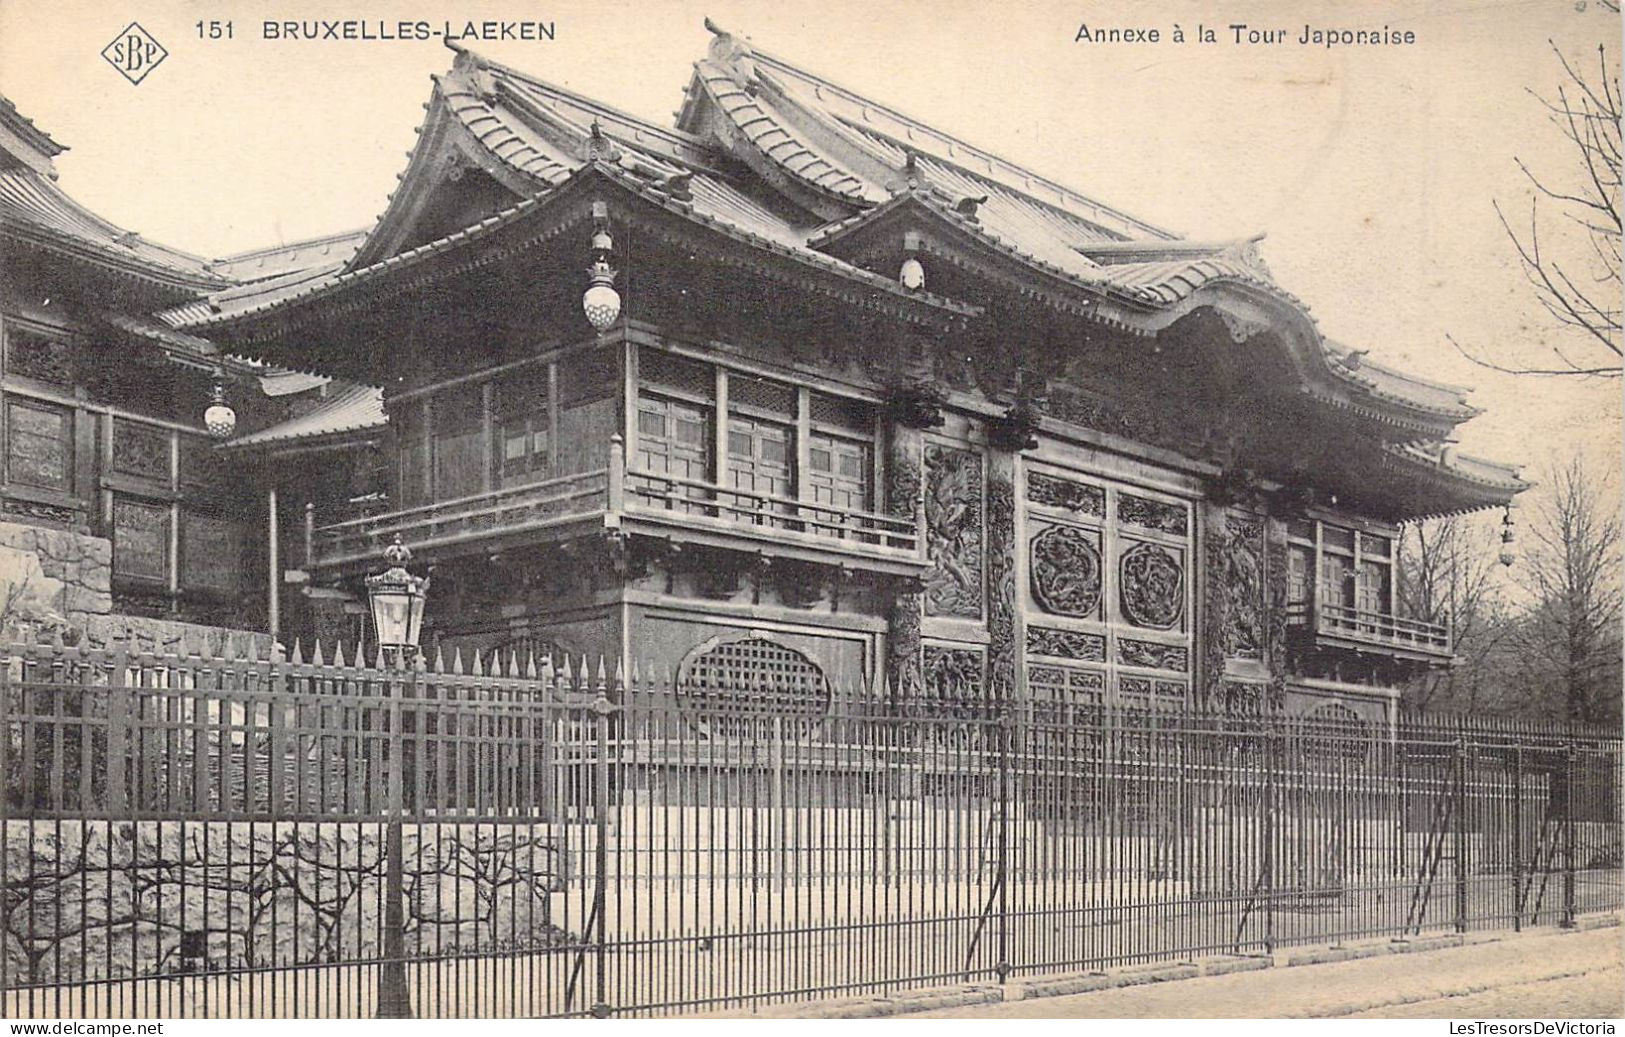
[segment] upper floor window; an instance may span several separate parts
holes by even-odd
[[[818,534],[840,535],[839,511],[871,511],[875,502],[874,412],[871,405],[724,368],[646,348],[640,355],[634,471],[714,484],[718,492],[711,495],[723,515],[776,525],[812,517],[806,528]],[[658,494],[671,491],[646,479],[633,485]],[[796,506],[798,502],[830,505],[828,514]]]
[[[1298,602],[1314,600],[1323,607],[1354,613],[1389,615],[1393,613],[1393,554],[1391,537],[1315,520],[1295,520],[1289,527],[1288,580],[1289,601]]]
[[[551,473],[551,430],[547,369],[543,366],[532,366],[493,386],[493,442],[496,455],[493,464],[498,486],[513,486],[547,479]]]

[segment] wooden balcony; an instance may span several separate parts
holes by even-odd
[[[583,529],[618,529],[631,534],[893,574],[916,575],[925,569],[921,513],[903,517],[845,508],[832,504],[768,495],[651,472],[626,470],[617,436],[608,468],[396,511],[389,511],[309,529],[312,567],[329,572],[355,571],[379,565],[383,550],[397,534],[423,560],[577,535]]]
[[[1289,633],[1300,640],[1312,642],[1315,646],[1377,652],[1434,663],[1448,663],[1453,657],[1450,629],[1446,626],[1398,617],[1390,614],[1366,611],[1344,606],[1321,603],[1297,602],[1288,604],[1287,618]]]
[[[630,531],[680,541],[746,549],[772,555],[901,574],[918,574],[927,564],[923,551],[922,516],[885,515],[823,503],[730,488],[715,483],[644,471],[627,470],[622,525]]]
[[[476,544],[484,551],[509,542],[549,538],[550,532],[575,524],[592,524],[609,506],[609,470],[602,469],[406,509],[381,513],[315,528],[311,543],[314,566],[320,569],[341,569],[378,565],[383,551],[396,534],[422,558],[458,552],[458,548]]]

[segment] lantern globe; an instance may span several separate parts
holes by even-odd
[[[583,296],[583,310],[590,324],[599,332],[607,330],[619,316],[621,308],[621,297],[612,285],[617,273],[601,258],[588,270],[589,285]]]
[[[412,575],[405,567],[412,555],[398,535],[384,553],[388,567],[383,572],[367,577],[365,581],[378,645],[383,649],[400,653],[403,657],[415,652],[418,647],[429,579]]]

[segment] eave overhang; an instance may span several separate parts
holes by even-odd
[[[1246,264],[1212,256],[1195,257],[1163,275],[1179,281],[1179,291],[1129,286],[1112,279],[1113,266],[1102,267],[1099,279],[1085,281],[987,232],[974,218],[955,210],[929,187],[912,187],[871,210],[826,227],[810,239],[811,246],[867,267],[898,258],[907,233],[919,253],[1000,283],[1016,297],[1140,337],[1154,337],[1204,306],[1221,313],[1237,340],[1274,331],[1304,395],[1394,429],[1400,435],[1442,437],[1479,411],[1460,402],[1437,405],[1381,390],[1375,375],[1410,381],[1432,394],[1441,387],[1369,364],[1366,373],[1339,361],[1326,345],[1306,304],[1265,277],[1249,271]],[[1163,250],[1176,243],[1158,242]]]
[[[379,300],[487,267],[548,241],[590,219],[590,202],[601,199],[610,201],[612,220],[628,219],[673,233],[705,233],[714,242],[742,246],[727,253],[730,263],[749,264],[766,276],[793,280],[797,286],[908,322],[931,326],[947,326],[979,314],[978,308],[928,293],[909,292],[893,280],[849,266],[836,259],[763,238],[693,211],[691,206],[600,162],[582,168],[554,190],[528,198],[474,226],[361,269],[344,271],[284,298],[232,312],[218,313],[185,322],[184,326],[241,349],[275,343],[287,346],[302,328],[339,319],[346,313],[373,307]],[[299,370],[321,369],[303,365],[313,359],[276,350],[275,363]],[[562,275],[576,276],[573,268]]]

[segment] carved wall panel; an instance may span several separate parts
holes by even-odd
[[[1256,517],[1233,515],[1228,518],[1223,567],[1224,613],[1222,637],[1225,654],[1232,657],[1261,660],[1265,638],[1264,523]]]
[[[15,327],[8,327],[6,337],[6,370],[8,374],[30,378],[60,386],[71,386],[74,382],[77,348],[71,340],[36,333]]]
[[[1152,629],[1172,629],[1181,621],[1184,611],[1184,572],[1181,560],[1173,551],[1156,544],[1142,542],[1135,543],[1124,551],[1120,560],[1120,604],[1124,618],[1135,625]]]
[[[118,472],[168,483],[170,474],[169,433],[164,429],[149,425],[118,419],[114,424],[112,451],[113,469]]]
[[[899,584],[893,596],[888,614],[886,672],[893,702],[906,702],[919,697],[922,692],[921,623],[924,595],[907,584]],[[912,517],[922,492],[922,440],[918,430],[894,424],[887,439],[886,502],[889,514]]]
[[[1123,492],[1118,499],[1118,519],[1121,523],[1133,525],[1173,535],[1183,536],[1188,534],[1187,511],[1183,506]]]
[[[923,677],[925,701],[950,712],[955,708],[977,707],[987,701],[982,652],[976,650],[936,645],[926,645],[923,649]]]
[[[121,499],[114,502],[113,569],[115,575],[134,577],[150,580],[167,580],[169,552],[169,509],[165,506]]]
[[[1026,647],[1029,652],[1043,655],[1087,661],[1105,662],[1106,641],[1103,635],[1079,631],[1029,625],[1026,631]]]
[[[924,446],[926,549],[932,565],[925,578],[925,610],[927,615],[976,619],[981,617],[984,580],[984,523],[982,458],[974,451],[934,443]]]
[[[1117,640],[1118,661],[1125,664],[1151,668],[1184,671],[1189,667],[1189,653],[1186,647],[1175,645],[1169,645],[1119,636]]]
[[[1027,500],[1035,504],[1063,509],[1083,515],[1103,517],[1105,513],[1105,491],[1099,487],[1039,472],[1030,472],[1027,479]]]
[[[1028,560],[1030,592],[1035,603],[1051,614],[1079,618],[1099,618],[1103,587],[1102,565],[1097,533],[1067,525],[1050,525],[1042,528],[1030,539]]]

